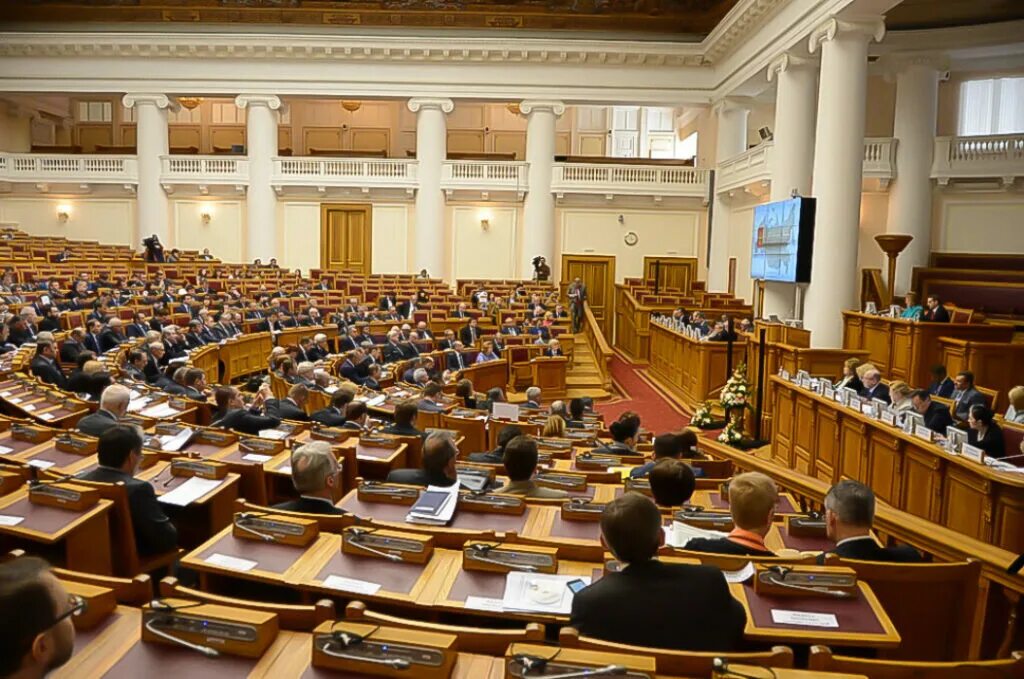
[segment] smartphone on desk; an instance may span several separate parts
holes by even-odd
[[[575,595],[577,594],[587,586],[585,582],[581,579],[576,579],[565,583],[571,592]]]

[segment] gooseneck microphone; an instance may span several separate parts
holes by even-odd
[[[402,557],[399,555],[379,550],[367,544],[363,538],[371,532],[353,528],[349,530],[349,542],[363,550],[377,555],[387,559],[393,562],[399,562],[403,561]]]
[[[485,545],[475,544],[470,547],[473,553],[472,558],[477,561],[497,565],[515,570],[527,572],[536,572],[537,568],[528,564],[522,564],[510,563],[487,556],[493,549],[491,545]]]
[[[722,675],[726,674],[743,679],[767,679],[764,677],[759,677],[752,675],[738,672],[734,670],[730,670],[728,661],[724,658],[720,657],[713,658],[712,668],[715,675]],[[775,679],[777,675],[774,669],[770,667],[762,667],[768,674],[771,679]]]
[[[219,651],[208,646],[193,643],[170,634],[156,628],[153,623],[164,618],[155,616],[144,622],[145,628],[154,635],[170,642],[200,653],[210,658],[214,658],[220,655]],[[153,609],[166,612],[172,614],[176,609],[159,600],[153,600],[150,605]]]
[[[836,598],[851,598],[853,594],[846,591],[830,589],[826,587],[802,585],[786,581],[785,578],[789,570],[778,566],[774,566],[769,569],[768,582],[777,586],[792,589],[810,592],[816,594],[822,594]]]
[[[620,665],[608,665],[603,667],[582,669],[555,675],[546,675],[543,679],[579,679],[592,677],[613,676],[619,676],[624,675],[628,672],[625,667]]]

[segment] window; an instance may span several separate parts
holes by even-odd
[[[681,159],[695,159],[697,152],[698,132],[695,131],[684,139],[677,142],[676,151],[676,158]]]
[[[964,136],[1011,134],[1024,132],[1024,77],[1017,77],[965,81],[961,86],[960,95],[958,134]]]

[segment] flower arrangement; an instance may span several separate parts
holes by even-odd
[[[745,409],[749,407],[749,400],[751,396],[752,388],[746,376],[746,364],[741,364],[734,371],[721,392],[720,401],[722,405],[726,410],[737,409]]]
[[[741,443],[745,438],[743,431],[743,423],[741,419],[731,419],[722,431],[717,438],[718,441],[726,444],[733,445]]]
[[[708,427],[713,424],[714,420],[712,412],[712,407],[710,401],[704,401],[699,406],[693,416],[691,421],[691,425],[700,428]]]

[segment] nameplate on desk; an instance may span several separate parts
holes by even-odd
[[[360,527],[349,527],[342,533],[342,551],[347,554],[420,564],[428,563],[433,553],[434,540],[432,536],[386,530],[365,529]]]
[[[323,585],[329,588],[361,595],[374,595],[381,589],[381,584],[358,579],[335,575],[330,575],[323,581]]]
[[[934,432],[925,425],[919,422],[915,422],[913,426],[913,435],[917,438],[930,442],[932,442],[934,437]]]
[[[587,480],[585,475],[574,475],[565,473],[543,472],[535,475],[535,480],[539,485],[547,487],[571,491],[582,491],[587,489]]]
[[[526,509],[526,502],[522,497],[504,494],[476,492],[463,490],[459,494],[459,508],[464,510],[477,512],[507,514],[512,515],[522,515]]]
[[[753,587],[758,594],[770,596],[810,597],[844,599],[856,598],[859,594],[856,572],[852,569],[847,567],[796,565],[790,566],[757,564]]]
[[[76,511],[83,511],[97,504],[100,498],[100,491],[95,488],[70,482],[42,481],[29,484],[29,500],[34,504],[57,507],[64,509]]]
[[[873,403],[865,403],[861,402],[860,407],[861,413],[873,419],[876,419],[876,409]]]
[[[344,621],[328,621],[315,628],[313,636],[311,666],[318,668],[339,670],[351,675],[396,677],[405,676],[426,679],[449,679],[458,657],[455,635],[398,628]]]
[[[883,410],[880,414],[880,418],[882,422],[888,425],[893,426],[897,426],[895,413],[887,410]]]
[[[418,487],[384,483],[373,481],[362,481],[357,488],[357,499],[362,502],[378,502],[405,505],[412,505],[418,499],[422,489]]]
[[[319,525],[316,520],[257,512],[239,512],[234,515],[232,533],[234,537],[238,538],[268,542],[300,547],[306,547],[319,536]]]
[[[95,439],[88,439],[65,433],[56,437],[55,442],[55,448],[60,451],[84,456],[93,454],[97,451],[98,441]]]
[[[778,376],[782,379],[788,381],[790,380],[790,374],[787,370],[780,368],[778,372]]]
[[[557,548],[516,544],[508,545],[498,542],[471,540],[466,542],[463,548],[462,569],[467,570],[487,571],[506,573],[512,571],[520,571],[550,573],[557,573],[558,567]]]
[[[41,443],[50,439],[56,435],[56,431],[48,429],[19,424],[13,424],[11,427],[11,438],[15,440],[36,443]]]
[[[985,454],[983,450],[979,447],[964,443],[961,447],[961,455],[966,458],[979,463],[984,463]]]
[[[835,391],[833,387],[826,381],[820,382],[821,388],[821,395],[825,398],[830,400],[834,400],[835,396]]]
[[[839,626],[836,615],[829,613],[817,613],[801,611],[794,611],[771,609],[771,614],[773,623],[778,624],[837,629]]]
[[[574,677],[603,676],[596,671],[613,666],[623,667],[623,672],[607,672],[607,676],[625,677],[627,679],[654,679],[656,670],[655,659],[651,656],[612,653],[564,647],[560,648],[528,643],[514,643],[509,646],[505,654],[505,679],[529,679],[537,677],[570,675]],[[543,661],[545,667],[543,671],[537,671],[537,660]]]
[[[318,426],[315,423],[310,431],[310,438],[316,440],[320,440],[332,442],[342,442],[357,434],[355,430]]]
[[[255,561],[217,553],[211,555],[204,560],[208,564],[237,571],[245,572],[253,569],[259,564]]]
[[[278,636],[278,620],[275,614],[253,610],[210,604],[195,605],[194,601],[168,598],[156,600],[142,607],[142,641],[180,646],[182,641],[212,649],[215,653],[252,658],[260,658]]]
[[[170,462],[170,472],[172,476],[187,477],[196,477],[204,479],[219,480],[225,478],[228,472],[228,467],[223,463],[211,460],[189,459],[175,459]]]
[[[233,432],[222,432],[205,429],[200,429],[195,436],[195,442],[218,447],[226,447],[238,441],[238,435]]]
[[[536,437],[535,440],[539,448],[547,448],[560,451],[569,451],[572,447],[572,441],[568,440],[550,438],[540,437]]]
[[[395,449],[402,443],[396,438],[387,436],[369,435],[363,435],[359,436],[359,445],[366,447]]]
[[[274,441],[256,438],[243,438],[238,441],[239,450],[245,453],[255,453],[272,456],[282,452],[285,448],[283,441]]]
[[[575,521],[586,521],[595,522],[600,521],[603,512],[607,505],[604,503],[597,503],[577,498],[563,504],[561,507],[560,513],[562,520]]]

